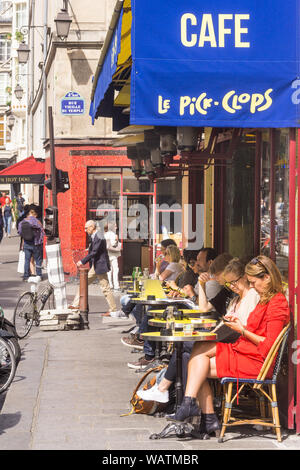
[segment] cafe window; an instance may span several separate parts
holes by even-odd
[[[88,216],[89,218],[100,222],[105,217],[109,221],[115,221],[118,226],[119,219],[120,203],[121,181],[121,173],[120,169],[90,168],[88,170]]]
[[[255,158],[255,135],[246,132],[243,136],[239,145],[230,162],[227,163],[226,169],[224,189],[224,247],[223,251],[228,252],[234,256],[241,257],[253,256],[254,213],[254,201],[253,192],[255,177],[255,170],[254,166]]]
[[[288,275],[288,261],[289,245],[288,241],[289,207],[289,129],[276,129],[274,139],[275,149],[274,168],[273,177],[271,171],[270,138],[270,132],[263,132],[263,148],[262,161],[261,184],[261,252],[267,256],[271,256],[271,241],[272,237],[271,228],[271,220],[272,212],[274,213],[274,242],[275,248],[274,259],[283,276],[287,279]],[[274,177],[274,200],[271,202],[271,178]],[[274,203],[273,211],[271,211],[272,205]]]
[[[146,177],[142,177],[138,179],[134,176],[133,172],[129,169],[124,168],[123,171],[123,193],[146,193],[153,192],[153,183]]]
[[[157,242],[159,242],[165,238],[174,238],[178,243],[182,237],[182,184],[180,178],[168,177],[157,181],[156,192],[156,224]]]

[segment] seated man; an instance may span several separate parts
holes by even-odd
[[[215,291],[215,296],[211,298],[208,298],[205,292],[206,286],[200,288],[199,305],[203,310],[208,311],[214,308],[219,316],[222,316],[226,314],[226,307],[229,300],[233,298],[234,293],[224,287],[223,273],[226,267],[232,258],[232,256],[226,253],[225,253],[218,256],[211,264],[209,270],[209,274],[214,276],[214,278],[219,285],[219,291]],[[174,383],[176,379],[176,352],[174,352],[171,358],[164,377],[159,384],[145,391],[140,389],[137,393],[139,397],[145,400],[153,400],[165,403],[169,401],[169,393],[168,391],[172,383]],[[182,359],[183,371],[182,377],[183,381],[183,389],[185,389],[187,374],[187,366],[194,343],[195,342],[183,342],[183,349]],[[210,276],[206,276],[207,282],[210,282]],[[251,299],[251,308],[254,302]]]
[[[205,268],[208,270],[211,264],[212,260],[207,258],[215,257],[215,251],[210,248],[202,248],[196,257],[195,251],[193,253],[194,259],[188,255],[189,250],[187,249],[185,253],[186,259],[189,263],[189,267],[196,275],[195,277],[196,281],[194,286],[189,285],[192,289],[197,284],[197,280],[199,273],[199,269],[202,270]],[[142,357],[136,362],[128,363],[128,368],[139,369],[144,369],[150,364],[154,361],[155,351],[155,343],[145,340],[143,349],[144,351],[144,357]],[[209,289],[209,298],[214,297],[221,289],[220,285],[216,282],[211,280],[208,287]],[[148,326],[148,318],[149,317],[145,316],[139,330],[140,334],[145,332],[154,330],[155,329]],[[191,302],[186,304],[186,308],[195,308],[198,306]],[[202,263],[199,264],[198,261],[199,255]],[[183,305],[185,302],[183,297],[182,299]],[[183,290],[185,290],[185,286],[183,286]]]
[[[136,321],[136,326],[129,336],[122,337],[121,342],[126,346],[133,347],[137,349],[143,349],[143,341],[139,337],[138,331],[141,323],[142,317],[142,305],[137,305],[131,302],[131,296],[127,294],[121,297],[120,301],[121,305],[121,310],[127,315],[132,314]],[[159,275],[165,270],[169,263],[163,258],[158,260],[157,259],[155,274],[157,276]],[[164,257],[168,246],[172,245],[176,246],[175,240],[170,239],[166,239],[161,242],[161,252]]]

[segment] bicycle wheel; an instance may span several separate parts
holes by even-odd
[[[18,301],[14,311],[13,320],[17,336],[20,339],[25,338],[29,332],[33,324],[35,313],[34,295],[30,292],[26,292],[22,294]]]
[[[0,393],[3,393],[10,385],[14,378],[16,370],[16,364],[15,357],[10,346],[3,338],[0,338]]]
[[[16,366],[17,366],[21,358],[21,349],[19,344],[17,338],[13,337],[11,338],[7,338],[5,339],[11,348],[13,353],[15,357],[16,362]]]

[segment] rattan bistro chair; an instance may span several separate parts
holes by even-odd
[[[245,424],[259,425],[264,426],[271,427],[275,430],[278,442],[281,442],[281,435],[279,415],[276,388],[277,378],[279,373],[284,352],[291,326],[288,324],[280,333],[274,342],[268,354],[256,379],[246,378],[222,377],[221,384],[224,388],[224,397],[222,411],[222,427],[219,439],[222,443],[227,427],[235,426]],[[249,387],[261,398],[266,398],[270,406],[272,416],[269,418],[265,417],[264,406],[260,407],[261,418],[254,419],[244,418],[237,419],[231,416],[232,407],[236,399],[245,387]],[[269,370],[277,354],[278,353],[275,364],[272,377],[271,379],[266,379]],[[237,386],[237,393],[232,397],[233,385]]]

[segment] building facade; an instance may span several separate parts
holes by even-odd
[[[265,3],[260,4],[258,12],[255,4],[244,2],[245,13],[236,12],[236,3],[228,2],[228,13],[224,14],[222,2],[204,2],[207,9],[203,12],[204,5],[191,0],[188,11],[183,2],[173,2],[172,10],[157,0],[152,1],[118,0],[111,22],[112,33],[107,37],[105,54],[100,54],[96,77],[93,86],[90,110],[92,122],[103,116],[111,116],[122,134],[120,105],[128,114],[127,130],[131,131],[131,140],[126,143],[133,165],[156,181],[164,181],[172,173],[183,179],[181,207],[192,206],[189,227],[203,234],[203,244],[242,258],[256,256],[261,253],[271,257],[277,264],[287,284],[293,327],[290,337],[289,359],[285,377],[283,419],[285,425],[300,432],[300,366],[294,359],[300,334],[299,323],[300,307],[298,294],[299,270],[299,183],[297,176],[299,158],[298,105],[298,76],[299,56],[295,38],[299,36],[298,14],[299,6],[294,0],[283,11],[280,2],[273,6],[273,15],[266,15],[268,30],[260,21]],[[196,217],[198,207],[203,209],[197,222]],[[192,241],[189,233],[185,241]],[[109,69],[106,65],[110,63],[115,65]],[[168,15],[168,28],[164,23]],[[280,22],[276,11],[280,11]]]

